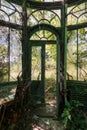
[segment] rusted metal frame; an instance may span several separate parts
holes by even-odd
[[[15,11],[13,12],[7,16],[9,16],[9,17],[14,14],[15,14]]]
[[[39,2],[31,1],[29,0],[27,4],[27,6],[30,6],[28,7],[35,9],[33,8],[37,9],[35,8],[40,9],[45,9],[43,10],[48,9],[50,10],[55,9],[60,9],[62,4],[61,0],[60,2],[41,2],[37,1]]]
[[[40,37],[37,33],[36,31],[35,35],[37,35],[37,36],[41,41],[43,37],[44,38],[47,40],[49,40],[49,38],[54,34],[52,34],[46,38],[44,32],[45,34],[44,30],[45,31],[44,29],[43,32],[44,36],[42,37]]]
[[[44,84],[45,83],[45,44],[44,43],[45,41],[41,41],[41,40],[29,40],[29,44],[28,46],[30,51],[29,53],[29,60],[30,62],[29,63],[30,63],[30,66],[32,61],[31,60],[32,60],[32,48],[33,46],[36,46],[36,47],[41,47],[41,80],[40,81],[41,82],[41,90],[40,90],[40,93],[42,98],[42,101],[44,103],[45,102],[45,90],[44,90],[45,85]],[[30,69],[30,75],[31,75],[31,69]],[[43,42],[43,43],[42,42]],[[32,68],[32,67],[31,68]]]
[[[47,40],[47,38],[45,37],[41,37],[41,41],[43,38]]]
[[[79,11],[84,11],[85,9],[74,12],[73,13],[74,8],[75,8],[80,5],[76,5],[76,6],[71,9],[71,10],[67,15],[67,16],[71,14],[74,16],[78,18],[74,13],[81,12]],[[87,13],[87,12],[83,12],[85,13],[82,13],[79,17],[82,15],[84,15],[86,13]]]
[[[74,13],[69,13],[71,14],[75,17],[79,19],[82,15],[86,14],[87,12],[82,13],[78,18]],[[78,23],[77,24],[78,26]]]
[[[28,20],[32,15],[34,13],[38,11],[39,10],[35,10],[31,12],[27,17]]]
[[[32,29],[29,28],[28,32],[30,32],[30,38],[36,31],[41,30],[47,30],[53,33],[53,35],[54,33],[57,39],[56,44],[57,57],[56,62],[56,68],[57,66],[56,71],[56,93],[57,99],[56,97],[57,106],[57,110],[56,111],[58,116],[59,112],[59,73],[60,69],[59,71],[60,65],[60,57],[59,59],[60,55],[60,49],[59,40],[59,36],[61,39],[61,35],[59,31],[60,30],[58,30],[54,27],[50,25],[46,24],[39,24],[41,25],[37,25],[31,28]]]
[[[44,20],[48,22],[49,23],[51,22],[49,21],[48,20],[44,18],[44,19],[39,20],[38,23],[39,23]]]
[[[21,11],[20,13],[19,11],[11,2],[7,2],[12,6],[13,6],[14,9],[11,8],[5,5],[1,4],[1,6],[2,6],[14,11],[13,13],[9,15],[9,16],[15,13],[16,12],[18,12],[20,15]]]
[[[83,22],[85,23],[81,23],[73,25],[68,25],[67,27],[67,31],[70,31],[78,29],[87,27],[87,22]],[[57,27],[55,28],[60,31],[57,32],[60,32],[62,30],[61,27]],[[32,28],[33,27],[29,27],[28,25],[28,30],[31,30]],[[18,29],[21,30],[21,26],[19,26]],[[40,25],[40,24],[39,23],[39,25]],[[41,23],[41,25],[42,25],[42,24]],[[15,28],[14,27],[14,29],[15,29]]]
[[[80,24],[79,25],[80,26],[76,26],[78,25],[78,20],[77,21],[77,25],[72,26],[72,28],[70,30],[68,27],[68,30],[73,31],[71,30],[76,30],[77,42],[77,54],[76,67],[76,77],[78,81],[79,77],[79,73],[78,75],[79,70],[78,66],[79,68],[79,58],[78,53],[79,49],[78,36],[78,29],[80,29],[86,27],[87,27],[87,23],[82,24],[84,23]],[[73,29],[73,27],[74,27],[74,28]]]
[[[8,17],[9,17],[10,16],[6,13],[8,12],[6,12],[0,8],[0,11],[4,12]],[[8,19],[9,19],[10,18],[8,18]]]
[[[51,13],[52,12],[57,16],[60,21],[61,21],[61,17],[60,19],[59,15],[57,15],[52,9]]]
[[[55,14],[51,19],[50,22],[55,18]]]
[[[15,8],[15,12],[18,12],[19,14],[23,12],[19,12],[19,11],[10,1],[9,3]]]
[[[43,96],[42,98],[42,102],[45,103],[45,44],[40,44],[42,45],[41,48],[41,74],[42,72],[41,76],[42,84],[42,88],[41,91],[43,92],[41,92]]]
[[[67,20],[67,4],[63,3],[65,4],[62,6],[61,14],[62,24],[61,22],[62,28],[62,36],[63,46],[62,44],[63,50],[63,60],[62,58],[63,62],[63,73],[62,71],[64,78],[64,90],[67,90],[66,79],[66,66],[67,62],[66,64],[67,56],[67,52],[66,54],[67,46],[67,24],[66,26]],[[67,101],[67,93],[64,93],[65,103],[66,105]]]
[[[49,40],[49,38],[54,34],[50,34],[47,39]]]
[[[31,42],[30,41],[32,40],[28,39],[28,67],[27,65],[28,69],[27,71],[29,80],[31,80],[31,70],[32,68],[31,63],[32,57],[31,59],[32,51]]]
[[[10,22],[10,19],[9,19],[9,22],[5,22],[6,21],[0,20],[0,24],[2,26],[8,27],[9,30],[8,31],[8,82],[10,82],[10,29],[11,29],[11,24],[8,23]],[[8,25],[10,25],[8,26]],[[14,27],[12,26],[12,27]],[[13,24],[12,25],[13,25]],[[16,29],[17,29],[17,28]]]
[[[22,26],[17,24],[15,24],[2,20],[0,20],[0,25],[3,26],[8,27],[19,30],[22,30]]]
[[[22,26],[18,24],[10,23],[6,21],[2,20],[0,20],[0,24],[1,26],[10,27],[14,29],[21,30],[22,30]],[[74,25],[68,25],[67,28],[68,31],[77,29],[87,27],[87,22],[85,22],[80,24]],[[61,30],[61,27],[57,27],[58,30]],[[32,28],[33,27],[29,27],[28,25],[28,29]]]
[[[47,2],[37,2],[30,0],[28,0],[27,3],[27,7],[35,9],[33,8],[37,9],[35,8],[40,9],[51,9],[49,10],[56,9],[60,9],[62,5],[62,4],[61,0],[60,2],[49,2],[51,3]],[[71,0],[73,1],[69,0],[65,2],[69,5],[67,6],[72,6],[77,5],[82,3],[87,2],[87,0],[82,1],[84,0],[79,0],[75,1],[77,0]],[[22,5],[23,1],[23,0],[18,1],[20,0],[6,0],[6,1],[14,3],[20,5]]]
[[[67,30],[70,31],[78,29],[87,27],[87,22],[83,22],[85,23],[81,23],[76,25],[71,25],[67,26]]]
[[[23,0],[5,0],[9,3],[9,2],[20,5],[22,6],[23,2]]]
[[[76,30],[75,28],[76,31],[77,41],[76,45],[77,49],[76,55],[77,53],[76,58],[77,56],[76,63],[76,78],[78,81],[79,77],[79,72],[78,74],[79,70],[79,43],[78,38],[79,40],[78,34],[78,30],[79,29],[81,28],[77,28]],[[86,25],[86,27],[87,27],[87,26]]]
[[[15,10],[5,5],[1,4],[1,6],[5,7],[14,11]]]
[[[71,0],[73,1],[69,0],[66,2],[69,8],[70,7],[72,6],[81,4],[87,2],[87,0],[79,0],[75,1],[77,0]]]
[[[44,10],[42,9],[38,9],[34,11],[28,16],[28,20],[35,12],[39,11],[40,12],[42,11],[40,10],[52,12],[54,15],[55,13],[55,17],[56,15],[60,21],[60,19],[59,15],[58,15],[52,10],[47,10],[49,9]],[[34,15],[33,17],[35,17]]]
[[[48,39],[44,36],[38,38],[41,40],[43,39],[43,38],[47,40]]]
[[[50,10],[53,9],[57,9],[61,7],[62,2],[49,2],[51,3],[47,2],[39,2],[38,0],[38,2],[30,0],[28,0],[27,3],[27,7],[35,9],[33,8],[37,9],[36,8],[40,9],[43,8],[44,9],[49,8]],[[7,0],[5,1],[11,2],[16,4],[21,5],[23,4],[23,0],[18,1],[20,0]]]
[[[41,41],[43,38],[47,40],[48,39],[44,36],[42,37],[38,37]]]
[[[7,29],[9,29],[8,32],[8,82],[10,82],[10,27]]]
[[[73,25],[68,25],[67,27],[67,31],[70,31],[78,29],[87,27],[87,22],[83,22],[85,23],[81,23]],[[61,27],[56,27],[57,31],[58,29],[60,33],[61,29],[62,31]],[[28,30],[31,30],[32,28],[33,27],[29,27],[28,25]],[[20,29],[20,28],[19,27],[19,29]]]
[[[33,13],[32,14],[32,15],[37,22],[38,22],[38,19],[35,17]]]
[[[78,28],[76,32],[77,36],[76,34],[77,38],[77,54],[76,67],[77,71],[76,76],[78,81],[79,74],[78,76],[79,69],[78,71],[78,69],[79,57],[78,51],[79,51],[78,38]]]
[[[59,117],[59,113],[60,109],[59,111],[60,107],[59,109],[60,99],[60,75],[59,77],[60,71],[60,50],[61,52],[60,47],[60,41],[59,36],[58,34],[56,41],[57,39],[56,44],[56,109],[57,119]]]
[[[71,13],[69,14],[72,15],[77,18],[78,18],[75,14]]]
[[[41,38],[36,32],[35,34],[40,40]]]
[[[86,8],[82,9],[81,9],[77,11],[73,11],[73,13],[76,13],[86,10]]]
[[[41,42],[44,44],[56,44],[56,40],[40,40],[42,41],[38,40],[30,40],[29,42],[33,43],[35,46],[36,43],[41,44]]]
[[[10,14],[8,15],[10,16],[16,13],[17,11],[20,15],[21,12],[18,11],[14,5],[10,3],[15,9],[14,12],[13,12]],[[10,9],[10,8],[9,7],[9,9]],[[12,9],[11,8],[11,10],[12,10]]]
[[[79,50],[79,46],[78,43],[79,45],[78,40],[78,30],[80,27],[75,30],[77,30],[76,35],[77,33],[77,54],[76,67],[76,71],[77,69],[76,74],[77,81],[79,78],[79,72],[78,74],[79,71],[79,67],[78,69],[79,65],[79,55],[78,57],[79,53],[78,55]],[[75,17],[77,18],[77,21],[76,26],[78,26],[78,19],[83,15],[87,13],[86,12],[82,13],[79,17]],[[80,25],[84,25],[82,24],[84,23],[80,24]],[[86,26],[87,28],[87,25]]]
[[[72,11],[81,4],[80,2],[80,4],[76,4],[69,12],[67,15],[67,16],[72,13],[76,13]],[[83,3],[84,3],[84,2],[83,1]],[[78,12],[79,12],[79,11],[78,10]]]
[[[78,18],[80,18],[83,14],[86,18],[87,20],[87,17],[84,15],[87,14],[87,12],[85,12],[81,14]]]
[[[51,22],[55,17],[56,16],[54,16],[50,19],[50,24]]]
[[[57,35],[57,32],[61,38],[60,30],[51,25],[47,24],[38,24],[40,25],[36,25],[32,27],[28,27],[27,30],[28,28],[29,37],[33,36],[31,35],[33,34],[37,31],[42,30],[40,29],[44,30],[47,30],[51,32],[56,35]]]
[[[7,29],[9,29],[8,32],[8,39],[7,37],[8,41],[8,82],[10,82],[10,27]],[[10,23],[10,19],[8,15],[7,14],[9,21]]]
[[[22,26],[21,26],[17,24],[10,23],[10,18],[8,18],[8,22],[3,20],[0,20],[0,25],[3,26],[15,28],[15,29],[20,28],[20,30]],[[16,12],[13,12],[13,13],[9,15],[10,14],[6,14],[8,13],[3,10],[1,8],[0,10],[5,13],[7,17],[11,17],[9,16],[12,15],[14,13]]]
[[[29,77],[28,76],[28,42],[27,29],[27,7],[26,9],[27,0],[25,0],[22,5],[22,12],[23,10],[22,19],[22,73],[23,81],[26,82]]]

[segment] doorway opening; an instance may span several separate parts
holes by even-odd
[[[31,51],[30,50],[31,59],[30,57],[31,61],[31,75],[32,87],[31,91],[32,89],[32,97],[36,100],[38,101],[36,102],[44,102],[47,106],[47,111],[50,112],[51,115],[56,115],[57,111],[57,96],[58,96],[56,92],[57,90],[58,85],[57,84],[57,63],[58,65],[56,58],[57,60],[56,52],[57,44],[56,46],[56,41],[50,41],[40,40],[42,41],[37,40],[35,41],[31,40],[30,42],[30,46],[29,47]]]
[[[45,53],[45,100],[46,104],[50,104],[50,109],[52,109],[54,107],[56,110],[56,105],[57,107],[56,102],[57,104],[56,99],[57,101],[56,95],[57,97],[56,92],[56,44],[46,44],[45,49],[46,50]],[[57,111],[53,112],[55,113]]]
[[[59,58],[60,56],[59,37],[57,37],[55,31],[53,32],[51,32],[51,27],[48,26],[48,30],[46,30],[43,28],[42,28],[43,30],[36,31],[38,29],[34,30],[34,34],[32,35],[31,36],[29,42],[29,47],[28,56],[30,61],[29,62],[29,67],[30,69],[29,74],[31,75],[32,87],[32,96],[37,102],[46,103],[44,104],[48,107],[45,109],[45,108],[43,109],[47,111],[48,112],[43,114],[45,115],[49,115],[53,116],[58,114],[59,101],[58,95],[59,97],[59,86],[58,81],[59,83],[59,77],[60,61],[59,62],[60,58]],[[45,27],[44,24],[43,27]],[[32,34],[32,32],[30,33]],[[49,113],[51,114],[48,114]]]

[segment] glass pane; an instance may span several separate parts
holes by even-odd
[[[78,80],[80,80],[87,81],[87,37],[86,39],[87,28],[82,28],[78,30],[78,37],[79,41],[78,50]]]
[[[0,26],[0,82],[7,82],[9,77],[8,78],[9,64],[9,56],[8,51],[9,47],[8,43],[9,44],[7,40],[8,38],[8,29],[9,28]]]
[[[34,80],[41,80],[41,47],[39,46],[33,46],[32,49],[32,60],[31,67],[32,65],[31,72],[31,79]]]
[[[68,38],[67,51],[67,79],[71,79],[76,80],[77,78],[77,31],[76,30],[74,31],[68,32],[68,36],[69,40]]]
[[[0,13],[0,19],[4,20],[5,21],[9,21],[9,22],[22,25],[21,15],[22,11],[22,7],[18,5],[14,4],[10,2],[8,2],[5,0],[0,0],[0,10],[1,8]]]
[[[28,26],[32,26],[43,23],[53,25],[51,26],[60,27],[61,26],[61,22],[60,19],[61,15],[61,11],[59,10],[54,10],[50,11],[46,10],[33,10],[32,8],[31,13],[28,8],[27,12],[28,18],[27,24]]]
[[[22,70],[22,52],[21,39],[20,41],[21,37],[20,36],[21,32],[14,29],[11,29],[10,36],[10,81],[17,80],[17,77]]]

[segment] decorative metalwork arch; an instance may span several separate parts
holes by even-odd
[[[61,26],[61,20],[59,15],[60,15],[59,12],[57,12],[59,10],[53,11],[53,10],[41,10],[40,8],[39,10],[35,10],[30,13],[28,17],[27,23],[29,26],[34,26],[31,23],[34,23],[35,26],[36,24],[40,24],[41,21],[42,21],[42,23],[45,23],[46,20],[48,24],[53,25],[55,27]],[[36,14],[38,14],[36,18]],[[56,23],[54,23],[53,21],[55,21]],[[31,21],[33,19],[33,21]],[[52,15],[54,15],[52,16]],[[52,23],[53,22],[53,23]]]
[[[28,28],[28,32],[29,36],[28,34],[29,38],[36,32],[40,30],[47,30],[53,33],[57,38],[60,37],[61,39],[61,34],[60,30],[59,30],[53,26],[52,25],[44,24],[38,24],[40,25],[36,25],[30,28]]]

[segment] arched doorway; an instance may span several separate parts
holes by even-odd
[[[54,27],[50,25],[44,24],[39,24],[41,25],[37,25],[32,28],[28,30],[29,37],[28,48],[28,71],[29,77],[32,82],[31,88],[31,92],[32,98],[36,100],[38,102],[49,104],[52,106],[54,106],[56,110],[55,109],[55,114],[58,114],[59,108],[59,91],[60,73],[59,75],[60,67],[60,38],[59,40],[60,35],[59,31]]]

